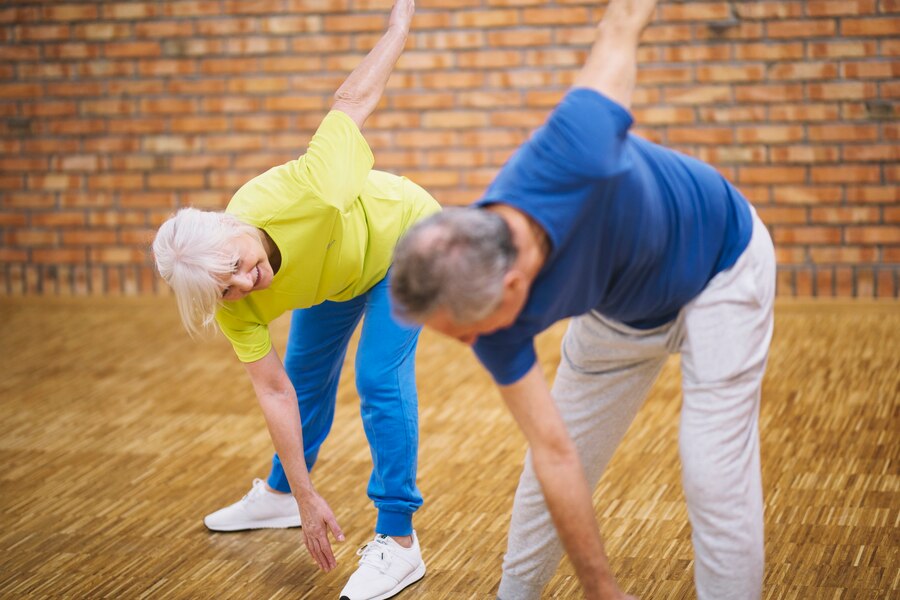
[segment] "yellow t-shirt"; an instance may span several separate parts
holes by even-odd
[[[267,324],[286,311],[313,306],[324,301],[345,301],[364,293],[385,276],[390,265],[394,247],[404,232],[419,219],[440,210],[440,206],[425,190],[408,179],[372,169],[374,158],[366,141],[355,123],[342,111],[330,111],[312,138],[306,155],[271,169],[241,186],[225,211],[265,231],[281,252],[281,265],[269,288],[253,292],[241,300],[223,303],[215,318],[242,362],[252,362],[262,358],[272,349]]]

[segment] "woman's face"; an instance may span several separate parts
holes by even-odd
[[[264,248],[258,237],[247,233],[243,233],[232,241],[237,257],[233,270],[230,276],[223,278],[222,298],[227,301],[235,301],[243,298],[253,291],[264,289],[270,286],[274,277],[274,273]]]

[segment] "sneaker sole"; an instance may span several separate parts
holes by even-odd
[[[423,560],[416,569],[405,578],[399,582],[397,586],[385,593],[368,599],[369,600],[386,600],[395,596],[401,592],[406,588],[422,579],[427,571]],[[351,600],[346,596],[341,596],[339,600]]]
[[[231,523],[222,525],[217,525],[211,526],[204,518],[204,524],[210,531],[229,532],[260,529],[267,529],[271,528],[280,529],[300,527],[301,523],[299,517],[284,517],[278,518],[246,522]]]

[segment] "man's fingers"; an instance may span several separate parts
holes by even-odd
[[[327,523],[335,539],[340,542],[343,542],[345,539],[343,532],[336,520],[332,515],[327,521]]]

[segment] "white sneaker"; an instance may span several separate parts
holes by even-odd
[[[268,491],[263,480],[256,478],[253,482],[253,487],[240,501],[206,516],[203,521],[207,528],[214,531],[235,531],[251,529],[300,527],[301,523],[298,505],[292,494],[279,494]]]
[[[412,548],[404,548],[387,535],[376,534],[374,540],[356,551],[360,557],[358,569],[350,578],[341,593],[340,600],[383,600],[391,597],[422,578],[425,574],[425,565],[422,559],[419,543],[414,531]]]

